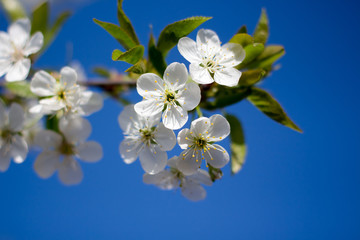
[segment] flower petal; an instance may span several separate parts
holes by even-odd
[[[61,144],[63,140],[63,137],[59,134],[53,131],[49,130],[42,130],[38,132],[35,137],[34,142],[35,145],[39,146],[45,150],[52,149],[57,149]]]
[[[5,77],[6,81],[10,82],[19,81],[25,80],[28,75],[30,69],[31,63],[30,59],[24,58],[15,63],[15,64],[11,66],[7,73]]]
[[[211,186],[213,183],[208,172],[202,169],[198,169],[198,171],[194,174],[190,176],[188,176],[188,179],[196,183],[205,184],[203,185]]]
[[[10,57],[4,57],[0,59],[0,77],[7,73],[10,69],[12,66],[12,61]]]
[[[200,102],[201,98],[201,92],[199,86],[195,83],[191,82],[186,84],[184,89],[181,93],[181,97],[177,99],[181,106],[187,111],[193,110]]]
[[[207,29],[200,29],[197,34],[196,40],[197,44],[197,48],[201,55],[206,56],[212,56],[218,52],[219,52],[220,48],[220,44],[221,44],[218,36],[214,31]]]
[[[36,53],[42,48],[44,41],[44,37],[42,33],[40,32],[36,32],[30,39],[30,41],[28,41],[24,49],[23,54],[26,56],[28,56],[32,54]]]
[[[178,170],[182,172],[185,175],[192,175],[197,172],[197,171],[201,164],[201,154],[200,152],[195,150],[195,149],[190,148],[190,149],[185,150],[180,154],[179,158],[180,158],[177,162],[177,166]]]
[[[13,47],[9,36],[8,33],[1,31],[0,32],[0,55],[3,56],[7,56],[13,51]]]
[[[162,120],[166,128],[177,130],[175,129],[179,129],[185,125],[188,119],[188,113],[182,107],[175,105],[168,105],[166,109],[163,113],[162,116]]]
[[[225,68],[215,72],[214,77],[215,82],[216,82],[221,85],[226,85],[224,86],[232,87],[237,85],[242,73],[238,70],[234,68]]]
[[[141,149],[143,146],[142,142],[141,142],[140,138],[138,139],[125,138],[121,143],[119,147],[119,151],[121,156],[126,164],[130,164],[134,162],[137,159]]]
[[[167,85],[172,89],[175,91],[184,88],[185,85],[188,79],[188,74],[187,69],[185,65],[177,62],[174,62],[169,65],[166,69],[164,73],[164,80]]]
[[[215,142],[220,141],[227,137],[230,133],[230,125],[228,121],[222,115],[216,114],[210,117],[211,126],[208,130],[208,136],[210,136],[210,140]]]
[[[26,142],[24,138],[19,135],[16,135],[12,137],[14,138],[11,149],[11,155],[14,161],[14,162],[19,164],[25,161],[28,151],[28,147]]]
[[[4,172],[7,171],[10,165],[11,157],[10,153],[12,152],[10,151],[9,150],[10,145],[9,147],[7,144],[5,144],[1,146],[0,151],[0,172]]]
[[[14,132],[18,132],[22,130],[24,125],[25,119],[25,114],[23,109],[20,105],[16,103],[12,103],[9,110],[9,129]]]
[[[179,186],[179,182],[177,178],[171,172],[164,170],[154,175],[153,175],[146,173],[143,176],[143,182],[146,184],[151,184],[155,185],[161,189],[164,190],[170,190],[175,189]]]
[[[160,150],[160,148],[156,147],[148,147],[146,145],[140,153],[139,158],[142,167],[145,172],[151,174],[156,174],[163,170],[165,168],[167,161],[167,153]]]
[[[168,166],[172,168],[177,169],[177,162],[179,158],[178,156],[173,156],[175,157],[170,158],[167,163]]]
[[[65,156],[63,161],[60,165],[58,171],[58,176],[61,182],[66,185],[73,185],[77,184],[81,182],[83,178],[83,173],[81,167],[77,161],[71,156]]]
[[[89,142],[82,143],[78,146],[76,147],[77,157],[82,160],[86,162],[96,162],[100,160],[103,156],[103,153],[102,146],[98,143],[94,141],[87,141]]]
[[[156,115],[158,114],[162,111],[164,104],[162,101],[160,101],[149,99],[150,100],[146,99],[147,100],[142,100],[142,101],[135,104],[134,108],[137,114],[138,114],[145,117],[150,116]]]
[[[178,133],[177,140],[179,145],[182,149],[186,149],[193,144],[192,137],[192,136],[189,129],[183,129]]]
[[[39,154],[39,155],[36,159],[34,165],[34,169],[37,174],[39,177],[44,179],[48,178],[52,176],[56,170],[60,162],[59,163],[60,154],[54,151],[48,151],[46,150]]]
[[[181,189],[182,195],[188,199],[192,201],[198,201],[202,200],[206,198],[206,190],[199,184],[195,183],[191,181],[184,181]]]
[[[118,118],[118,122],[120,126],[120,127],[125,133],[126,134],[130,132],[130,130],[134,129],[134,127],[137,131],[140,128],[139,123],[139,117],[137,113],[136,113],[134,109],[134,105],[126,105],[123,110],[120,114]]]
[[[201,117],[191,122],[190,132],[192,132],[193,136],[199,136],[206,135],[206,133],[210,127],[211,125],[210,119],[205,117]]]
[[[197,47],[196,42],[191,39],[187,37],[184,37],[180,39],[177,46],[180,53],[185,59],[191,63],[198,63],[202,61],[201,56],[198,51]]]
[[[139,79],[137,81],[137,90],[139,94],[140,95],[145,98],[156,99],[154,98],[159,98],[164,91],[164,85],[163,87],[164,82],[160,77],[155,74],[151,73],[148,73],[141,75]]]
[[[42,97],[47,96],[51,96],[55,95],[55,88],[56,82],[55,78],[48,73],[44,71],[40,71],[36,73],[32,79],[30,86],[31,91],[35,94]]]
[[[204,154],[205,160],[206,158],[207,163],[216,168],[221,168],[225,166],[229,161],[229,155],[227,151],[221,146],[216,144],[214,144],[210,146],[210,148]]]
[[[83,142],[90,136],[92,129],[91,125],[89,121],[83,118],[77,117],[73,118],[67,119],[63,118],[61,120],[60,118],[59,127],[61,131],[64,135],[67,141],[74,144],[74,143]]]
[[[202,67],[197,63],[192,63],[189,68],[191,77],[193,80],[194,81],[200,84],[209,84],[213,82],[215,82],[214,81],[209,72],[206,68]]]
[[[224,44],[221,48],[222,49],[221,53],[223,57],[222,58],[219,62],[220,65],[224,65],[227,67],[234,67],[241,63],[245,58],[245,52],[243,48],[240,44],[232,43],[226,43],[228,44]]]
[[[30,20],[28,18],[24,18],[16,21],[9,26],[8,31],[10,38],[17,48],[24,48],[24,47],[30,36],[30,32],[31,26]]]
[[[155,142],[157,143],[162,151],[169,151],[173,149],[176,143],[176,137],[173,131],[165,127],[163,123],[160,123],[156,129],[154,135]]]
[[[62,86],[66,86],[66,88],[70,88],[76,85],[77,78],[77,74],[75,70],[69,67],[63,67],[60,72],[61,75],[60,79],[60,83]]]
[[[88,116],[95,112],[99,111],[103,106],[103,97],[98,93],[93,92],[89,91],[86,91],[82,92],[81,102],[80,104],[83,111],[83,113],[81,113],[85,116]]]
[[[65,103],[56,96],[48,98],[45,98],[40,100],[39,103],[40,104],[43,106],[42,112],[51,112],[60,110],[66,107]]]

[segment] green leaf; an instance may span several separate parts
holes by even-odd
[[[44,34],[46,33],[47,29],[48,19],[49,5],[47,1],[44,1],[44,2],[37,6],[34,10],[32,14],[33,18],[32,17],[32,22],[31,33],[33,34],[38,31],[40,31]]]
[[[225,116],[229,123],[231,127],[230,137],[231,139],[231,170],[232,174],[235,174],[239,172],[245,162],[246,152],[247,154],[247,148],[245,143],[245,139],[243,129],[241,123],[236,116],[227,114],[226,116]]]
[[[49,46],[57,35],[60,30],[66,21],[71,15],[72,14],[68,11],[64,11],[66,12],[62,12],[56,19],[54,23],[46,33],[45,32],[44,39],[44,46],[42,51],[48,46]]]
[[[110,78],[111,74],[108,69],[101,67],[94,67],[93,70],[93,72],[102,77],[109,78]]]
[[[233,88],[225,87],[219,87],[218,94],[213,101],[209,102],[211,101],[203,102],[200,106],[205,109],[210,110],[220,109],[225,107],[236,103],[239,102],[248,97],[251,92],[249,88],[237,87],[231,87]]]
[[[141,74],[146,73],[146,67],[143,61],[140,60],[140,61],[131,67],[126,70],[125,72],[131,72],[137,74]]]
[[[266,68],[270,66],[276,61],[284,55],[285,53],[284,47],[279,45],[270,45],[266,47],[262,54],[258,56],[258,58],[253,62],[246,67],[250,68]]]
[[[208,172],[212,181],[215,182],[217,180],[221,179],[223,175],[223,173],[221,169],[213,167],[209,164],[208,167]]]
[[[244,47],[248,45],[253,43],[253,38],[249,35],[245,33],[241,33],[234,35],[230,40],[229,42],[234,43],[236,43],[242,45]]]
[[[285,112],[281,106],[270,94],[265,91],[261,89],[253,87],[251,93],[247,99],[262,112],[269,117],[275,121],[296,131],[301,132],[303,131],[287,116]]]
[[[161,51],[159,51],[155,45],[155,40],[152,34],[151,33],[148,47],[148,51],[149,59],[152,65],[158,73],[159,73],[162,77],[167,66],[165,59]]]
[[[264,45],[260,43],[253,43],[255,44],[246,45],[248,46],[244,47],[245,53],[245,58],[242,63],[238,66],[236,67],[239,69],[246,67],[247,64],[251,62],[257,57],[264,51]]]
[[[5,86],[10,92],[20,97],[27,98],[36,98],[37,96],[32,93],[30,89],[30,84],[26,81],[19,81],[15,82],[6,82]]]
[[[138,39],[134,29],[131,23],[131,22],[124,12],[122,6],[123,0],[118,0],[118,19],[120,26],[124,31],[128,33],[128,34],[137,45],[141,44],[140,43]]]
[[[189,17],[191,18],[184,19],[166,26],[162,31],[160,34],[157,45],[158,50],[165,56],[167,55],[168,51],[172,49],[178,43],[179,39],[186,36],[207,20],[211,19],[211,17]]]
[[[241,77],[239,81],[239,85],[242,86],[250,86],[255,84],[261,80],[262,78],[266,73],[267,72],[261,69],[256,69],[254,70],[250,70],[243,72],[242,73]]]
[[[25,10],[21,4],[18,0],[0,0],[2,6],[9,18],[12,22],[17,20],[18,19],[27,17]]]
[[[96,23],[104,29],[111,35],[127,50],[128,50],[136,46],[137,45],[135,41],[130,37],[130,35],[121,28],[118,26],[114,24],[105,22],[95,19],[93,19],[95,23]]]
[[[265,9],[262,9],[262,12],[257,25],[254,32],[253,37],[254,35],[254,41],[257,43],[261,43],[265,44],[267,41],[269,34],[269,23],[266,11]]]
[[[117,49],[113,51],[112,56],[112,60],[115,61],[123,61],[134,65],[135,64],[141,59],[142,59],[144,52],[144,47],[141,45],[139,45],[132,48],[125,52],[123,52]]]
[[[238,31],[237,33],[247,33],[247,29],[246,25],[243,25]]]

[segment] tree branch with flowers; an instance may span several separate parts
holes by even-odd
[[[0,77],[3,76],[0,106],[0,172],[6,172],[12,160],[18,164],[24,162],[30,149],[37,147],[43,149],[34,162],[34,169],[39,178],[48,179],[56,173],[64,185],[78,185],[83,179],[83,172],[78,160],[93,163],[103,159],[103,150],[99,143],[87,140],[93,128],[86,117],[99,111],[103,106],[103,97],[110,97],[120,101],[124,108],[117,119],[125,137],[119,147],[120,156],[127,165],[138,159],[144,171],[143,182],[167,190],[180,188],[183,196],[195,202],[206,198],[205,187],[222,178],[222,168],[230,162],[232,174],[238,173],[244,164],[247,150],[241,122],[237,117],[226,112],[228,106],[247,100],[271,119],[298,132],[302,131],[287,115],[279,103],[265,90],[257,85],[278,68],[275,62],[285,54],[283,46],[266,44],[269,33],[267,13],[263,10],[253,35],[248,34],[247,28],[243,25],[228,42],[223,44],[214,30],[200,28],[197,32],[195,41],[187,36],[211,18],[207,17],[192,17],[170,24],[163,29],[157,40],[151,32],[147,47],[141,44],[131,23],[122,8],[123,0],[118,0],[118,25],[94,19],[96,23],[118,41],[123,50],[115,49],[110,57],[115,61],[122,61],[133,65],[122,74],[114,74],[106,69],[95,69],[100,79],[94,80],[79,79],[80,73],[68,66],[53,70],[34,70],[33,65],[55,38],[70,14],[66,12],[59,15],[53,24],[49,23],[49,3],[45,1],[37,6],[28,17],[20,3],[15,0],[0,0],[10,22],[7,32],[0,30]],[[167,54],[175,46],[186,61],[167,64]],[[121,96],[131,88],[135,88],[143,100],[132,104]],[[230,135],[231,149],[226,149],[219,144]],[[169,156],[169,152],[177,146],[181,149],[178,156]],[[190,128],[183,127],[190,122]],[[95,92],[90,88],[99,88]]]

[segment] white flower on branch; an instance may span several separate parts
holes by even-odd
[[[145,99],[135,105],[135,110],[139,115],[150,116],[156,115],[162,112],[162,121],[167,128],[172,129],[179,129],[188,121],[188,115],[187,111],[193,110],[199,103],[201,98],[200,89],[197,84],[190,82],[187,83],[188,77],[188,73],[184,64],[176,63],[171,63],[166,69],[164,75],[164,80],[152,73],[143,74],[137,81],[137,92]]]
[[[131,164],[139,157],[141,165],[145,172],[152,174],[156,174],[165,168],[168,157],[166,151],[170,151],[176,145],[176,137],[173,131],[165,127],[164,124],[160,123],[160,114],[149,117],[144,117],[136,113],[133,105],[127,105],[119,116],[118,120],[121,128],[124,132],[125,138],[121,143],[119,148],[120,154],[126,164]]]
[[[8,29],[8,33],[0,31],[0,76],[6,74],[5,79],[10,82],[24,80],[28,76],[31,65],[31,61],[28,57],[32,54],[37,53],[42,47],[44,38],[42,32],[37,32],[32,36],[30,38],[31,23],[29,19],[20,19],[11,24]]]
[[[80,118],[74,118],[70,119],[62,118],[59,123],[59,130],[61,131],[62,135],[53,131],[47,130],[40,131],[35,138],[35,144],[43,148],[43,152],[37,157],[33,167],[38,176],[45,179],[51,177],[58,170],[58,176],[61,182],[66,185],[72,185],[80,183],[83,178],[83,173],[80,164],[73,158],[75,157],[85,162],[93,163],[98,161],[102,158],[103,154],[102,148],[100,144],[94,141],[86,141],[92,131],[90,123],[86,119]]]
[[[223,147],[215,143],[224,139],[230,134],[230,126],[227,120],[223,116],[216,114],[209,118],[203,117],[197,119],[192,122],[190,129],[184,129],[179,132],[177,139],[179,144],[182,149],[186,149],[181,154],[179,158],[182,158],[177,163],[178,169],[186,175],[193,175],[201,165],[202,160],[206,160],[206,163],[216,168],[223,168],[229,161],[229,154]]]
[[[242,73],[234,68],[244,60],[245,56],[245,52],[240,44],[232,43],[227,43],[222,46],[218,36],[214,31],[206,29],[200,29],[197,34],[196,42],[187,37],[184,37],[179,40],[178,49],[182,56],[191,63],[189,68],[192,79],[199,84],[209,84],[215,81],[219,84],[231,87],[237,85]]]
[[[164,170],[158,173],[159,174],[152,175],[145,173],[143,177],[143,182],[147,184],[151,184],[155,185],[161,189],[166,190],[170,190],[174,189],[181,188],[182,195],[190,200],[194,201],[198,201],[203,200],[206,196],[206,190],[201,185],[211,186],[212,182],[209,173],[202,169],[198,169],[193,175],[187,176],[182,173],[177,167],[177,162],[182,160],[178,157],[174,157],[168,160],[168,165],[171,169]]]
[[[39,105],[33,107],[29,110],[34,113],[51,114],[61,110],[62,110],[65,115],[72,114],[86,116],[101,109],[103,105],[103,100],[101,95],[97,93],[85,90],[77,84],[77,74],[75,70],[69,67],[63,67],[60,72],[60,78],[59,80],[45,71],[40,71],[35,74],[31,82],[31,91],[37,95],[44,98],[39,101]]]
[[[13,159],[15,163],[22,163],[26,158],[28,151],[28,146],[22,134],[25,119],[24,114],[23,108],[19,104],[15,103],[11,104],[8,113],[4,105],[1,101],[0,104],[0,131],[1,135],[0,142],[0,171],[2,172],[6,171],[9,167],[11,159]]]

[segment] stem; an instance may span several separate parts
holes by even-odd
[[[203,114],[199,106],[196,107],[196,111],[197,113],[199,118],[204,116],[203,115]]]

